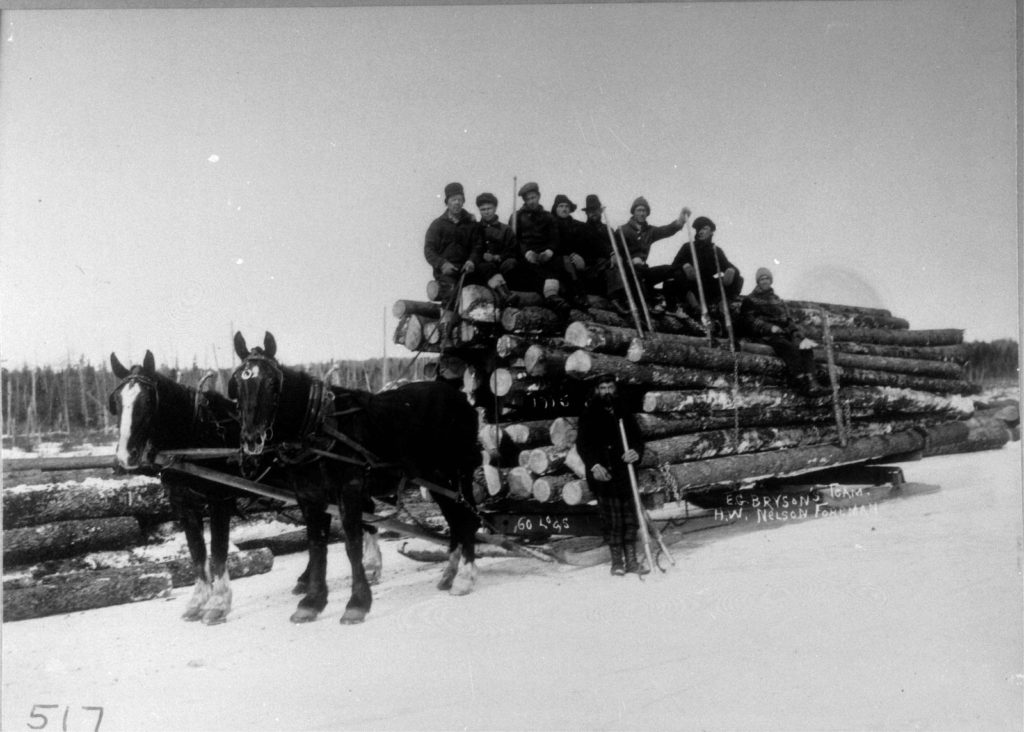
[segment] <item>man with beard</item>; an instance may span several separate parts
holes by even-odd
[[[521,257],[533,282],[532,288],[543,295],[548,306],[563,316],[568,314],[569,305],[560,295],[560,281],[564,274],[561,245],[554,217],[540,205],[539,185],[534,182],[528,182],[521,187],[518,194],[523,200],[523,206],[514,213],[511,223],[519,244]]]
[[[585,465],[588,485],[597,499],[604,537],[610,547],[612,575],[620,576],[628,572],[644,574],[651,570],[639,564],[636,552],[636,543],[639,521],[634,504],[627,465],[640,461],[644,450],[644,443],[634,415],[624,408],[620,401],[615,376],[610,374],[601,374],[595,379],[594,392],[579,418],[576,448]],[[624,449],[619,425],[620,419],[625,427],[628,448]]]
[[[758,269],[755,276],[757,286],[743,300],[740,310],[740,323],[747,334],[771,346],[776,355],[785,362],[788,374],[798,390],[806,396],[818,396],[829,392],[817,381],[817,371],[812,350],[817,344],[804,336],[800,328],[794,321],[785,302],[773,290],[773,275],[769,269],[763,267]]]
[[[654,285],[664,281],[671,273],[670,266],[648,267],[647,262],[653,242],[670,237],[682,229],[690,215],[690,210],[684,207],[675,221],[662,226],[652,226],[647,221],[651,209],[646,199],[640,195],[630,206],[631,219],[621,226],[617,233],[620,238],[616,245],[621,247],[621,240],[625,240],[627,251],[643,290],[645,300],[653,312],[663,312],[664,308],[655,302]],[[621,312],[627,312],[623,285],[616,269],[610,291],[616,308]],[[634,299],[637,293],[633,287]],[[628,271],[629,263],[624,263]]]
[[[527,286],[524,282],[523,268],[519,260],[518,246],[511,228],[498,219],[496,209],[498,201],[496,195],[486,192],[477,196],[476,205],[480,214],[476,245],[479,262],[476,272],[479,279],[485,282],[497,295],[499,307],[515,306],[517,298],[510,289],[523,289]]]
[[[691,314],[698,318],[701,314],[700,300],[701,290],[712,321],[717,324],[720,336],[725,330],[724,311],[739,295],[742,289],[743,279],[737,267],[729,261],[722,249],[712,242],[716,226],[708,217],[701,216],[694,220],[695,243],[687,242],[682,246],[670,266],[671,272],[665,284],[668,298],[689,309]],[[726,295],[724,303],[719,282],[719,276]],[[695,267],[694,250],[697,256]]]

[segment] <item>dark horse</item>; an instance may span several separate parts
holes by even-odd
[[[196,577],[194,589],[182,618],[190,621],[201,620],[206,624],[222,624],[230,611],[232,596],[227,569],[230,518],[236,508],[237,492],[223,485],[169,468],[161,469],[154,460],[160,450],[192,448],[237,448],[240,433],[233,402],[214,390],[186,387],[156,372],[153,354],[147,350],[142,365],[126,369],[112,352],[110,359],[113,372],[121,381],[109,397],[109,410],[119,419],[119,434],[116,455],[117,464],[127,471],[159,473],[173,509],[182,522]],[[211,533],[209,557],[203,533],[203,512],[208,506]],[[208,461],[208,467],[223,471],[238,469],[227,464],[227,457]]]
[[[330,523],[328,505],[335,502],[340,510],[347,554],[351,565],[352,589],[341,623],[360,623],[371,608],[372,596],[362,565],[362,513],[367,504],[375,472],[398,470],[405,479],[426,481],[442,490],[431,491],[450,527],[450,558],[438,587],[456,594],[467,594],[476,582],[475,534],[480,522],[473,505],[471,474],[480,461],[476,413],[461,393],[449,385],[437,382],[417,382],[377,394],[330,386],[302,372],[280,365],[276,359],[276,341],[266,332],[263,346],[249,350],[239,332],[233,342],[242,363],[233,375],[229,393],[237,398],[243,454],[256,457],[271,449],[285,465],[285,474],[306,519],[310,558],[305,594],[291,618],[294,623],[314,620],[327,604],[326,565],[326,541]]]

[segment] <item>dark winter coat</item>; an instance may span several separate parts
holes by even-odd
[[[519,251],[515,236],[509,226],[501,222],[497,218],[493,218],[490,222],[481,221],[477,224],[478,232],[477,248],[481,257],[484,253],[501,256],[501,261],[508,259],[518,259]]]
[[[555,256],[563,254],[554,215],[538,206],[534,208],[520,208],[515,214],[515,235],[519,244],[521,254],[525,255],[529,251],[540,253],[550,248]]]
[[[721,248],[711,242],[706,241],[683,244],[670,266],[675,270],[681,270],[685,264],[693,264],[693,247],[696,247],[700,279],[706,299],[710,303],[721,300],[718,282],[715,276],[719,270],[723,273],[730,268],[736,270],[732,285],[726,287],[727,295],[731,298],[737,296],[742,286],[742,279],[739,268],[730,261]],[[681,272],[676,275],[685,286],[690,287],[691,281]],[[696,282],[692,282],[693,288],[696,291]],[[719,264],[716,269],[716,253]]]
[[[801,330],[792,317],[785,301],[774,293],[770,287],[766,292],[756,288],[744,298],[740,310],[740,322],[745,332],[755,338],[763,339],[773,336],[772,327],[776,326],[782,329],[784,335],[792,339],[802,338]]]
[[[672,236],[681,230],[682,226],[676,221],[663,226],[653,226],[645,222],[642,226],[634,217],[628,221],[622,225],[616,235],[621,235],[625,239],[630,258],[640,257],[646,263],[653,242]]]
[[[478,235],[474,216],[463,209],[457,222],[450,219],[447,211],[432,222],[426,231],[424,250],[425,259],[433,267],[435,280],[440,277],[442,265],[447,261],[459,268],[473,256],[474,244]]]
[[[617,403],[611,410],[600,400],[595,398],[590,401],[580,416],[577,429],[576,448],[585,465],[588,484],[595,495],[629,494],[631,489],[627,467],[622,458],[624,451],[617,420],[622,419],[626,430],[628,445],[642,457],[644,450],[643,438],[634,415]],[[613,479],[607,482],[597,481],[592,474],[594,464],[599,464],[609,471]]]

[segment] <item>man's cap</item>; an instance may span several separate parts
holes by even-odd
[[[489,192],[485,192],[478,195],[476,199],[476,206],[479,207],[488,204],[497,206],[498,201],[495,195]]]
[[[630,210],[630,214],[634,214],[636,207],[643,206],[647,210],[648,214],[652,211],[649,202],[642,196],[640,196],[635,199],[631,205]]]
[[[717,229],[713,221],[707,217],[701,216],[694,220],[692,225],[694,230],[698,231],[705,226],[709,226],[713,232]]]
[[[464,189],[461,183],[453,182],[445,186],[444,190],[445,200],[446,204],[450,198],[456,195],[461,195],[465,197]]]
[[[569,206],[570,214],[576,211],[577,207],[565,194],[557,194],[554,199],[551,209],[553,212],[561,203],[567,203]]]
[[[521,197],[525,197],[528,193],[533,192],[539,194],[539,185],[535,182],[527,182],[519,189],[518,194]]]
[[[596,194],[588,194],[586,197],[586,204],[582,210],[588,213],[592,211],[599,210],[603,207],[599,198]]]
[[[769,269],[765,267],[761,267],[756,270],[755,279],[755,283],[759,281],[763,277],[767,276],[771,280],[773,281],[773,277],[772,273]]]

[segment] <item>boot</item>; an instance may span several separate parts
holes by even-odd
[[[624,551],[622,545],[614,544],[609,545],[611,557],[611,567],[610,571],[613,576],[623,576],[626,572],[624,561]]]
[[[625,571],[628,573],[636,573],[640,575],[649,573],[649,568],[643,567],[638,561],[636,550],[635,542],[626,542],[624,546],[625,558]]]
[[[494,288],[497,300],[497,304],[499,308],[503,309],[507,307],[515,307],[518,303],[518,295],[512,292],[509,288],[507,284],[501,284]]]

